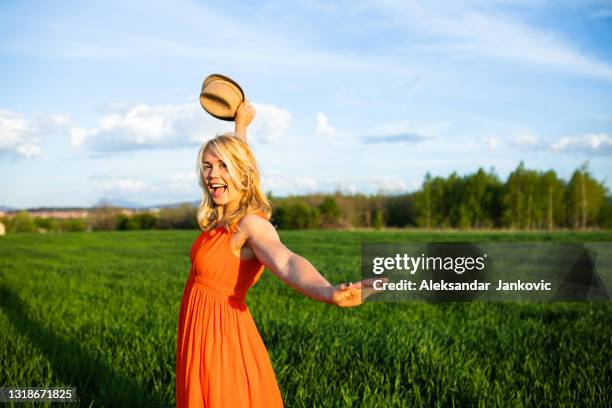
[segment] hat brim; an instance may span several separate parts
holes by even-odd
[[[212,74],[205,78],[200,95],[200,103],[204,110],[214,117],[227,121],[233,121],[238,107],[245,99],[243,90],[237,83],[230,78],[219,74]]]

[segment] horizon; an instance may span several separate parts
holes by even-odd
[[[170,5],[161,2],[7,3],[0,5],[0,53],[2,60],[0,115],[0,205],[13,208],[61,207],[90,208],[102,199],[131,202],[144,206],[195,201],[201,193],[195,178],[195,160],[200,143],[231,128],[231,123],[216,120],[202,111],[198,99],[203,78],[217,72],[237,80],[258,111],[248,139],[260,164],[263,190],[278,196],[343,193],[400,194],[418,191],[427,172],[442,177],[493,168],[502,181],[523,161],[527,168],[542,171],[552,169],[565,181],[586,161],[593,176],[612,189],[612,48],[612,0],[518,2],[466,0],[433,5],[426,1],[290,2],[234,2],[230,11],[224,3],[181,0]]]
[[[65,209],[93,209],[97,208],[110,207],[133,210],[148,210],[169,207],[175,207],[186,204],[195,204],[199,203],[199,199],[193,199],[151,204],[144,204],[128,200],[103,197],[96,202],[88,206],[50,206],[46,205],[34,207],[23,207],[19,208],[7,206],[0,203],[0,211],[8,212]],[[274,199],[287,199],[314,196],[336,196],[338,195],[348,197],[358,195],[363,195],[367,197],[375,197],[380,196],[389,197],[393,197],[405,195],[412,195],[422,190],[422,186],[417,187],[419,188],[409,191],[382,191],[365,193],[361,192],[336,191],[320,192],[315,191],[306,193],[275,195],[272,191],[267,191],[265,195],[270,196]],[[508,181],[499,177],[494,168],[487,170],[480,168],[472,172],[461,174],[455,173],[460,177],[464,177],[476,174],[477,171],[482,170],[497,177],[502,184]],[[593,178],[605,186],[604,180],[591,173],[587,167],[586,169]],[[612,198],[610,188],[606,192],[606,198]],[[439,177],[448,177],[449,175],[444,176],[438,175],[430,175],[434,178]],[[561,179],[564,183],[568,183],[569,179]]]

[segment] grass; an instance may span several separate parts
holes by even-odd
[[[270,354],[286,407],[475,406],[610,406],[612,401],[612,305],[608,303],[368,303],[356,309],[339,309],[318,303],[299,295],[267,272],[246,299]],[[0,384],[6,386],[76,386],[81,406],[173,406],[176,326],[180,299],[189,268],[188,250],[198,231],[155,231],[33,235],[10,235],[0,238]],[[343,232],[329,231],[281,232],[285,245],[309,259],[332,283],[359,279],[360,242],[499,241],[612,241],[612,232],[509,233],[505,232],[421,232],[396,230]]]

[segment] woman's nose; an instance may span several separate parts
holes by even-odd
[[[209,174],[209,178],[211,178],[211,179],[219,177],[219,175],[220,171],[219,171],[218,167],[214,166],[211,167]]]

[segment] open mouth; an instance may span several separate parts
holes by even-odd
[[[213,197],[215,198],[219,197],[226,192],[227,188],[228,187],[224,184],[220,183],[209,183],[209,188]]]

